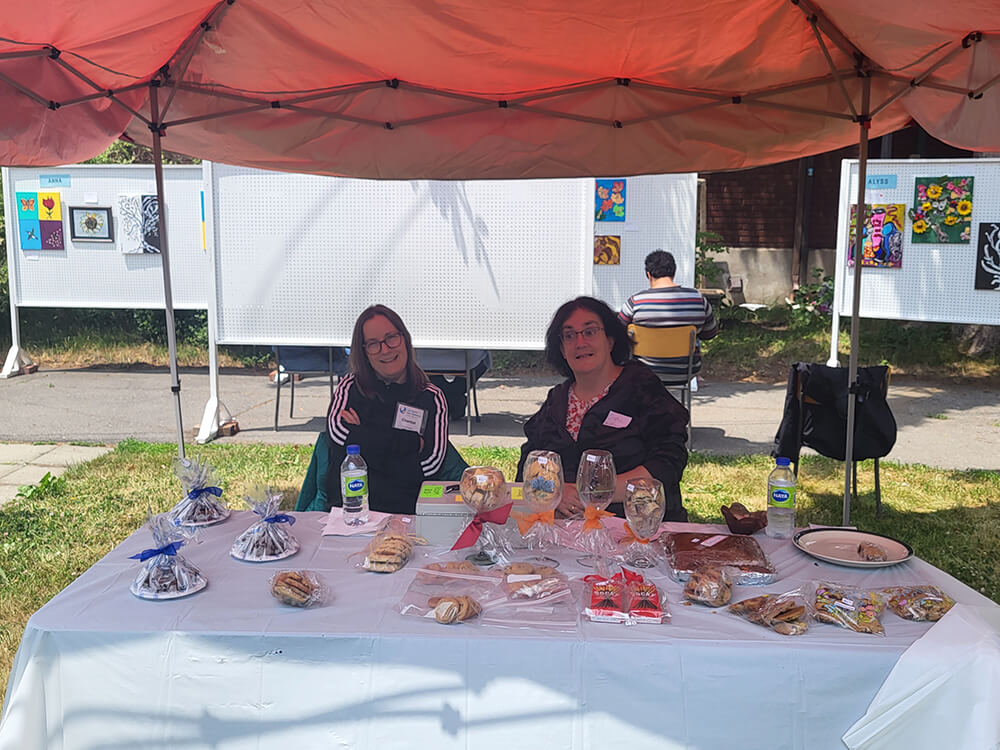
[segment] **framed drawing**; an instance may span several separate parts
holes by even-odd
[[[112,211],[110,207],[71,207],[69,208],[70,220],[70,239],[80,241],[105,242],[114,242]]]

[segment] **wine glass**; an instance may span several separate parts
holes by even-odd
[[[508,490],[503,474],[498,468],[481,466],[473,466],[465,469],[460,482],[459,490],[465,504],[477,514],[484,513],[497,509],[508,501]],[[484,523],[480,536],[476,543],[476,552],[466,558],[478,566],[489,567],[505,556],[508,560],[511,555],[507,545],[492,523]]]
[[[617,476],[612,454],[606,450],[588,449],[583,452],[577,474],[577,492],[580,498],[589,508],[600,511],[604,511],[614,498]],[[585,549],[591,554],[578,558],[578,562],[586,567],[596,567],[603,558],[603,554],[611,545],[610,537],[598,518],[596,522],[597,528],[588,529],[586,522],[582,533],[582,539]]]
[[[656,562],[655,555],[648,540],[654,535],[663,519],[666,501],[661,481],[656,479],[641,477],[629,481],[625,486],[624,508],[627,521],[636,540],[631,543],[626,552],[626,561],[635,567],[648,568],[655,566]]]
[[[562,497],[564,482],[561,459],[558,453],[542,450],[529,452],[525,462],[523,472],[524,479],[522,487],[524,503],[532,514],[550,513],[556,509]],[[545,548],[555,542],[555,530],[553,522],[536,520],[524,536],[529,549],[543,552]],[[558,561],[539,553],[529,561],[552,567],[558,567]]]

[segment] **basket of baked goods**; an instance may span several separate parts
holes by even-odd
[[[750,536],[709,532],[685,532],[662,534],[660,539],[667,557],[669,569],[675,580],[682,582],[687,581],[695,571],[710,566],[718,568],[734,568],[736,572],[732,577],[732,584],[749,585],[765,585],[775,582],[778,578],[777,570],[767,557],[756,540]]]
[[[206,526],[225,520],[231,513],[221,499],[223,492],[216,477],[214,467],[196,458],[189,459],[176,457],[174,461],[174,472],[182,486],[186,496],[171,509],[170,514],[176,524],[186,526]]]
[[[169,513],[154,515],[150,513],[147,518],[147,525],[152,533],[154,546],[130,557],[144,563],[130,585],[130,592],[139,598],[155,600],[180,598],[195,593],[207,586],[207,580],[199,569],[179,554],[179,550],[185,543],[191,532],[175,524]]]
[[[231,548],[231,555],[237,559],[250,562],[268,562],[286,558],[297,553],[301,545],[288,529],[295,523],[295,518],[288,514],[280,512],[281,495],[272,492],[270,488],[257,488],[244,497],[244,501],[257,517],[256,521],[236,538]]]

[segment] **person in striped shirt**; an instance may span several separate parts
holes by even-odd
[[[673,281],[676,271],[676,262],[673,254],[658,248],[645,258],[645,268],[650,287],[629,297],[619,313],[619,318],[626,326],[630,323],[651,327],[667,327],[693,325],[697,328],[697,339],[702,340],[712,339],[718,332],[718,326],[711,305],[696,289],[680,286]],[[639,359],[661,375],[677,375],[677,382],[683,382],[686,376],[687,358],[658,358],[640,357]],[[696,350],[693,366],[693,374],[701,370],[701,352]]]

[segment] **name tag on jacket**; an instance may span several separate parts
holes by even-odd
[[[393,427],[399,429],[422,433],[426,422],[426,413],[424,409],[408,404],[398,402]]]
[[[620,429],[627,427],[632,422],[632,417],[611,410],[602,424],[605,426]]]

